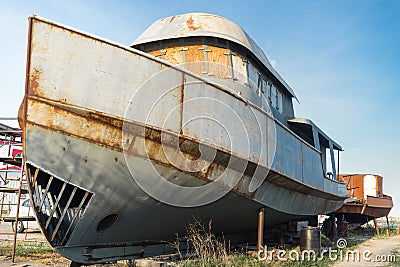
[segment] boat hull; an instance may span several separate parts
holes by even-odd
[[[211,220],[213,232],[228,234],[255,232],[259,208],[265,208],[265,227],[285,222],[331,212],[339,208],[347,196],[345,184],[324,177],[319,152],[277,121],[267,112],[228,90],[187,71],[137,50],[123,46],[32,16],[29,29],[27,79],[25,97],[19,117],[24,139],[24,153],[31,197],[39,224],[48,241],[58,252],[74,261],[89,264],[162,254],[171,249],[168,244],[184,234],[186,226],[196,219],[208,224]]]
[[[76,262],[89,263],[105,262],[135,257],[145,257],[163,254],[171,250],[170,244],[186,234],[186,227],[197,220],[206,224],[212,221],[212,231],[226,236],[239,234],[237,241],[251,241],[256,239],[251,235],[257,228],[257,220],[258,210],[263,207],[265,211],[265,223],[267,227],[292,220],[308,219],[313,216],[287,213],[271,208],[267,205],[233,190],[217,201],[200,207],[176,207],[158,201],[144,192],[131,176],[129,168],[124,161],[115,160],[124,157],[123,153],[70,136],[36,127],[29,127],[27,139],[38,148],[26,147],[33,150],[41,150],[27,161],[32,196],[37,207],[42,200],[40,195],[47,186],[50,176],[74,187],[82,188],[92,194],[88,203],[73,222],[67,219],[63,219],[63,227],[58,228],[58,233],[54,236],[54,227],[44,228],[51,208],[42,207],[37,216],[43,232],[51,245],[64,256]],[[205,181],[195,176],[186,175],[174,168],[154,163],[155,167],[167,177],[187,186],[199,186]],[[98,226],[108,214],[118,214],[118,220],[105,230],[98,232]],[[290,200],[290,195],[297,195],[292,191],[287,190],[287,194],[282,196],[282,190],[268,190],[269,199],[275,199],[279,201],[283,198]],[[135,156],[130,156],[127,160],[141,169],[145,159]],[[37,166],[36,162],[40,162],[40,169],[36,183],[32,186]],[[307,196],[300,193],[294,198],[306,200]],[[61,193],[55,189],[51,194],[58,197]],[[327,203],[325,199],[314,199],[314,201]],[[81,199],[77,198],[73,202],[80,203]],[[293,211],[300,209],[293,204]],[[63,195],[68,199],[68,194],[65,190]],[[299,205],[303,205],[301,201],[293,201]],[[274,187],[274,185],[267,183],[266,187]],[[58,146],[48,146],[49,142]],[[39,187],[40,194],[34,191]],[[339,201],[332,206],[341,205]],[[65,208],[60,206],[60,211]]]
[[[388,216],[393,206],[392,198],[388,196],[384,197],[376,197],[368,196],[364,204],[358,203],[344,203],[342,207],[335,211],[337,218],[341,219],[345,218],[345,220],[351,223],[356,223],[363,224],[373,219],[384,217]]]

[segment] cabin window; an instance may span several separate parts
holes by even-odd
[[[261,90],[262,98],[262,108],[267,111],[270,111],[269,105],[268,94],[268,82],[263,79],[262,80]]]
[[[258,71],[253,64],[249,63],[248,64],[248,68],[247,66],[248,72],[248,85],[252,88],[254,88],[254,91],[257,92],[258,88],[259,71],[258,73]]]
[[[226,53],[223,54],[227,56],[228,62],[229,73],[227,77],[225,78],[229,78],[233,79],[234,77],[234,73],[233,56],[232,51],[229,49],[228,48]]]
[[[337,171],[336,164],[338,161],[338,154],[335,155],[333,147],[331,148],[326,148],[321,145],[321,152],[324,148],[325,152],[325,157],[324,162],[325,160],[325,165],[326,177],[330,177],[333,179],[337,179],[335,175],[337,174]]]
[[[283,97],[282,93],[278,90],[277,91],[277,105],[276,107],[279,111],[281,114],[283,111]]]
[[[258,73],[257,89],[257,93],[259,97],[261,97],[263,90],[263,81],[261,75],[261,73]]]
[[[247,61],[238,54],[234,53],[232,53],[233,69],[234,78],[233,79],[240,84],[246,84],[247,82]]]
[[[246,58],[243,58],[243,63],[245,67],[245,80],[244,85],[250,86],[250,83],[253,82],[254,84],[254,80],[255,79],[251,80],[250,75],[250,73],[254,74],[250,71],[251,66]]]
[[[271,104],[272,89],[272,85],[271,81],[268,81],[267,84],[268,98],[268,99]]]
[[[266,95],[265,96],[265,98],[267,98],[268,90],[268,86],[267,82],[263,79],[262,80],[262,94]]]
[[[276,108],[277,104],[277,91],[275,86],[273,84],[271,87],[271,106],[275,108]]]

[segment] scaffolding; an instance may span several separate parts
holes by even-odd
[[[0,233],[4,235],[13,235],[13,243],[11,248],[5,247],[0,249],[1,250],[7,250],[11,251],[12,260],[14,263],[17,240],[17,234],[22,232],[25,230],[24,240],[26,240],[29,227],[29,222],[35,221],[35,217],[33,215],[33,211],[30,207],[30,203],[27,186],[27,179],[24,171],[24,167],[22,155],[22,133],[20,129],[16,128],[0,123],[0,196],[1,200],[0,207],[0,223],[5,222],[11,222],[13,231],[11,232],[4,232]],[[22,203],[28,208],[28,213],[23,216],[20,216],[20,208]],[[9,120],[17,120],[14,118],[0,118],[0,121]]]

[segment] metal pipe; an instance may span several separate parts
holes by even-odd
[[[337,180],[339,180],[340,170],[340,150],[337,150],[337,171],[338,177],[337,175]]]
[[[263,244],[264,226],[264,208],[262,208],[259,210],[258,217],[258,235],[257,246],[258,250],[263,249]]]
[[[387,226],[387,236],[390,236],[390,228],[388,216],[386,216]]]
[[[374,221],[374,223],[376,235],[379,235],[379,230],[377,222],[375,217],[373,221]]]

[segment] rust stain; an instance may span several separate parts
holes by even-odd
[[[23,132],[25,132],[25,116],[26,112],[25,107],[26,98],[25,96],[18,110],[18,122],[20,127]]]
[[[205,177],[212,178],[214,173],[217,173],[217,169],[214,168],[217,167],[221,168],[221,165],[211,164],[210,165],[207,169],[205,175]],[[225,169],[226,168],[222,166],[222,173]]]
[[[161,130],[150,126],[132,122],[124,122],[124,129],[115,125],[122,126],[123,121],[117,122],[118,118],[111,118],[104,114],[96,114],[96,116],[81,111],[79,112],[68,110],[66,106],[55,106],[42,100],[32,97],[28,99],[29,114],[27,127],[31,127],[35,125],[49,129],[51,131],[56,131],[66,135],[73,136],[86,140],[91,143],[127,153],[139,157],[148,158],[152,161],[165,166],[176,168],[169,160],[164,153],[164,148],[165,144],[161,144]],[[221,174],[227,167],[224,158],[228,155],[219,149],[219,151],[210,166],[197,173],[180,171],[209,182],[213,180]],[[185,158],[195,160],[200,156],[199,149],[199,143],[196,139],[181,136],[177,136],[179,139],[179,148]],[[127,123],[129,130],[129,140],[122,141],[123,132]],[[195,169],[204,164],[204,159],[198,162],[194,162],[192,167]],[[243,192],[233,189],[234,191],[247,197],[254,197]],[[177,139],[170,138],[172,141]],[[221,184],[223,187],[228,185]],[[128,151],[125,149],[128,145]],[[62,147],[64,151],[67,149]],[[81,159],[85,162],[85,158]],[[90,125],[89,129],[86,127]],[[115,161],[119,160],[114,158]]]
[[[91,116],[87,117],[84,115],[80,114],[54,106],[32,99],[28,99],[28,103],[29,111],[28,120],[33,120],[42,125],[59,131],[65,134],[74,135],[78,135],[81,137],[89,139],[94,143],[98,142],[116,148],[121,147],[120,142],[121,144],[122,133],[121,129],[116,127],[112,124],[110,125],[106,122],[93,119]]]
[[[200,29],[200,25],[199,27],[194,26],[194,21],[192,16],[190,16],[188,20],[187,19],[186,24],[190,30],[194,31]]]
[[[190,155],[186,156],[188,159],[192,160],[196,160],[200,158],[201,154],[199,147],[199,145],[197,142],[193,142],[188,140],[183,140],[179,145],[179,149],[183,152],[184,152]]]
[[[172,18],[171,16],[170,23],[174,22],[173,21],[176,17],[177,16],[173,16]]]
[[[30,76],[29,83],[28,93],[31,94],[35,95],[39,95],[40,93],[39,87],[40,77],[42,73],[42,72],[40,69],[34,68],[33,71]]]
[[[123,121],[118,119],[110,118],[112,117],[105,116],[102,114],[91,112],[89,112],[88,115],[88,117],[93,118],[91,119],[99,120],[105,123],[106,124],[114,126],[118,128],[122,128],[123,124]]]

